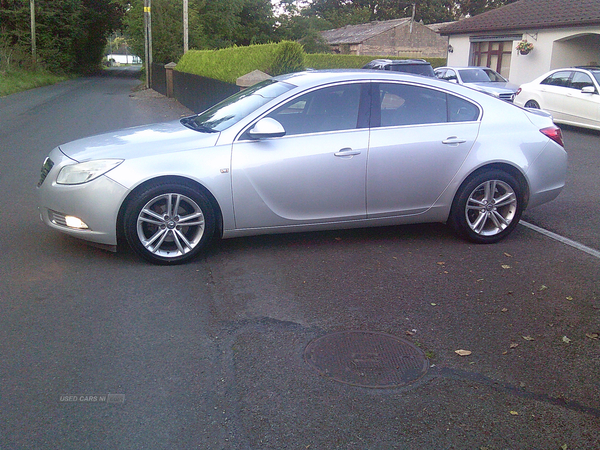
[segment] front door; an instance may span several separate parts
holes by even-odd
[[[236,228],[243,229],[362,219],[366,217],[365,194],[365,179],[369,132],[368,128],[359,126],[359,109],[364,83],[351,83],[325,87],[294,98],[267,115],[280,122],[286,131],[286,136],[253,141],[243,136],[233,144],[232,159],[232,178]]]

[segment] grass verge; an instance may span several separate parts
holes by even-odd
[[[0,97],[38,87],[53,84],[68,79],[68,76],[61,76],[42,71],[21,71],[11,70],[6,72],[0,71]]]

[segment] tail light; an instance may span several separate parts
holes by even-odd
[[[551,127],[549,127],[541,129],[540,130],[541,134],[542,133],[555,142],[564,148],[564,143],[561,129],[555,126]]]
[[[515,95],[516,96],[517,96],[521,93],[522,89],[519,87],[516,92]]]

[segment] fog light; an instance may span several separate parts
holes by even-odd
[[[72,216],[65,216],[65,221],[67,226],[72,228],[81,229],[88,229],[88,228],[87,224],[80,219],[76,217]]]

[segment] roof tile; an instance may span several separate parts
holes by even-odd
[[[600,0],[521,0],[470,18],[464,19],[449,25],[441,29],[440,33],[444,35],[489,31],[499,31],[538,28],[538,29],[571,26],[600,25]]]

